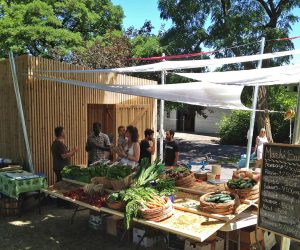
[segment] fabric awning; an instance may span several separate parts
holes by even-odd
[[[167,71],[173,70],[188,69],[204,67],[238,63],[252,61],[257,61],[263,59],[268,59],[285,56],[300,54],[300,49],[295,50],[279,52],[263,54],[246,56],[216,59],[193,60],[169,61],[165,61],[153,64],[149,64],[140,66],[129,67],[123,68],[103,69],[89,70],[40,70],[34,72],[49,72],[72,73],[91,73],[100,72],[107,73],[111,72],[120,73],[143,72]]]
[[[175,73],[178,75],[198,81],[208,82],[216,84],[245,85],[243,86],[265,85],[288,84],[298,83],[300,80],[300,64],[292,65],[276,67],[259,69],[245,70],[236,71],[218,72],[196,73]]]
[[[107,91],[121,93],[131,95],[147,97],[176,102],[209,107],[215,107],[224,109],[245,110],[251,110],[242,104],[240,98],[243,86],[232,86],[199,82],[187,83],[182,83],[162,85],[116,85],[98,84],[86,82],[38,76],[32,76],[35,78],[59,82],[61,83]]]

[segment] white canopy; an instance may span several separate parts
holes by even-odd
[[[253,61],[257,61],[263,59],[267,59],[285,56],[300,54],[300,49],[295,50],[287,51],[272,53],[255,55],[236,57],[216,59],[192,60],[170,61],[165,61],[153,64],[123,68],[106,69],[88,70],[51,70],[35,71],[38,72],[51,72],[72,73],[70,72],[77,73],[89,73],[102,72],[107,73],[112,72],[119,73],[142,72],[150,72],[172,70],[185,69],[196,68],[219,65],[239,63],[244,62]]]
[[[292,65],[276,67],[259,69],[244,70],[236,71],[219,72],[197,73],[176,73],[178,75],[199,81],[208,82],[218,84],[243,85],[245,86],[262,85],[289,84],[298,83],[300,80],[300,64]]]
[[[193,82],[194,83],[184,83],[161,85],[142,85],[137,86],[127,85],[117,85],[97,84],[86,82],[53,78],[38,76],[33,76],[36,78],[68,84],[102,90],[121,93],[131,95],[147,97],[176,102],[211,107],[216,107],[224,109],[250,110],[242,104],[240,98],[243,86],[230,86],[217,84]]]

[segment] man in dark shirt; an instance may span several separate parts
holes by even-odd
[[[154,131],[151,129],[146,129],[144,132],[145,138],[141,141],[140,146],[140,158],[139,162],[141,162],[142,159],[145,158],[149,159],[149,163],[151,163],[151,156],[154,154],[155,150],[155,141],[153,137],[154,135]]]
[[[179,158],[179,152],[178,145],[174,139],[173,140],[175,134],[173,130],[169,130],[167,131],[166,132],[166,140],[167,140],[164,147],[164,162],[166,166],[176,166]]]
[[[75,155],[76,152],[78,152],[79,148],[76,148],[70,151],[65,144],[65,132],[64,128],[60,126],[55,128],[55,134],[56,138],[53,142],[51,148],[53,159],[53,169],[55,173],[57,182],[62,180],[61,171],[64,167],[70,165],[71,163],[71,157]]]

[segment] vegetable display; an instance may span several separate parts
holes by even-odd
[[[177,180],[188,176],[189,174],[190,176],[190,171],[187,167],[183,166],[178,166],[180,167],[175,167],[165,172],[166,176],[169,178],[171,178]]]
[[[234,200],[234,197],[229,194],[223,193],[215,193],[217,194],[213,194],[205,199],[206,202],[219,203],[228,203]]]
[[[170,196],[175,194],[176,192],[175,184],[175,180],[173,179],[168,179],[162,178],[157,181],[155,188],[158,192],[160,196]]]
[[[141,162],[138,173],[135,175],[133,186],[135,187],[146,186],[149,182],[154,180],[157,179],[158,175],[159,175],[158,160],[157,160],[152,164],[150,166],[148,159],[144,158]]]
[[[62,177],[65,178],[71,179],[82,182],[86,183],[90,183],[91,177],[91,176],[90,172],[88,168],[81,168],[78,166],[65,166],[61,172]]]
[[[120,180],[126,177],[133,172],[130,166],[122,165],[115,165],[113,166],[108,168],[106,177],[111,180]]]
[[[133,188],[133,187],[126,190],[125,191],[124,199],[127,203],[125,210],[125,225],[127,229],[130,228],[131,222],[133,218],[133,217],[137,217],[140,209],[145,208],[155,208],[162,207],[166,202],[165,200],[159,197],[157,191],[152,188],[148,187],[143,187]]]
[[[108,165],[104,164],[97,164],[99,165],[95,165],[88,168],[91,176],[92,178],[95,177],[105,177],[107,175]]]
[[[252,179],[255,177],[252,172],[248,171],[234,171],[233,174],[232,179],[227,182],[227,186],[232,189],[243,189],[252,188],[257,184],[257,180]]]
[[[103,196],[99,194],[90,195],[84,192],[83,188],[80,188],[75,190],[63,193],[63,195],[72,199],[75,200],[90,204],[90,205],[95,206],[99,208],[103,206],[105,203],[105,196]]]
[[[241,178],[241,179],[234,180],[230,180],[227,182],[227,186],[232,189],[242,189],[251,188],[256,185],[256,182],[254,180],[250,179],[246,180]]]

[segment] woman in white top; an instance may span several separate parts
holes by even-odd
[[[266,136],[266,131],[263,127],[260,131],[260,132],[256,139],[256,144],[254,149],[254,153],[256,152],[257,157],[257,161],[256,162],[255,167],[261,166],[262,165],[263,151],[263,145],[266,143],[268,143],[268,140]]]
[[[125,152],[120,156],[123,157],[120,162],[122,164],[128,165],[134,168],[135,167],[137,166],[139,161],[140,155],[140,146],[138,140],[138,129],[135,127],[131,125],[128,125],[126,129],[126,133],[125,135],[127,139],[126,145],[124,146],[124,150]]]

